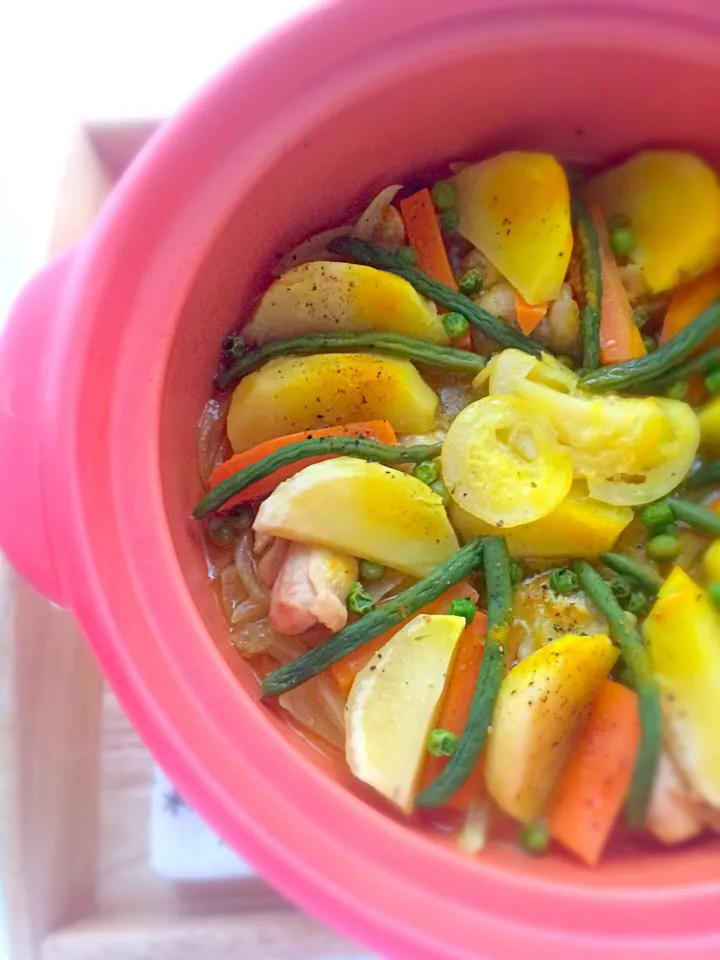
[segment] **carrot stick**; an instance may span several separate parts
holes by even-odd
[[[396,443],[397,439],[394,429],[388,421],[380,420],[343,425],[301,432],[266,441],[246,451],[236,454],[216,467],[208,480],[211,488],[251,464],[288,445],[314,437],[331,436],[354,436],[368,438],[391,444]],[[281,468],[270,476],[253,484],[235,496],[224,505],[224,509],[240,503],[268,495],[282,482],[311,464],[332,458],[332,455],[305,459]]]
[[[419,268],[435,280],[449,286],[455,290],[457,287],[448,258],[434,206],[429,190],[424,189],[400,201],[400,208],[409,242],[417,254]]]
[[[516,289],[515,294],[515,310],[519,327],[524,334],[530,335],[547,313],[548,304],[544,303],[533,305],[528,303]]]
[[[416,616],[423,614],[446,614],[453,600],[461,598],[467,598],[475,602],[478,596],[476,591],[466,583],[460,583],[451,587],[439,597],[397,626],[382,634],[338,661],[330,668],[343,694],[347,696],[357,674],[369,661],[375,653],[391,639],[394,634],[400,630]]]
[[[612,681],[604,681],[594,702],[584,732],[564,770],[551,800],[548,821],[551,835],[587,864],[593,866],[598,862],[619,812],[627,796],[641,736],[637,696],[632,690]]]
[[[673,293],[662,326],[659,342],[663,344],[686,328],[697,316],[720,296],[720,267],[677,288]],[[698,349],[699,353],[713,346],[720,345],[720,330],[711,335]]]
[[[446,696],[436,723],[438,728],[452,732],[459,738],[464,729],[476,689],[488,619],[484,612],[478,612],[463,632],[453,667]],[[447,808],[466,811],[471,800],[478,796],[482,785],[483,774],[481,762],[476,765],[470,777],[447,804]],[[436,757],[429,754],[421,778],[420,791],[434,781],[448,762],[449,757]]]
[[[601,350],[601,363],[605,365],[617,362],[622,362],[646,355],[647,351],[643,343],[641,334],[633,318],[631,306],[621,278],[617,264],[611,248],[609,235],[603,214],[598,206],[592,205],[588,209],[596,229],[601,263],[602,291],[600,338]]]

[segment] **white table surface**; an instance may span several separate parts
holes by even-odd
[[[242,47],[285,18],[307,6],[313,0],[202,0],[74,0],[0,0],[0,326],[21,283],[43,263],[58,185],[72,132],[82,120],[96,121],[156,119],[170,114]],[[9,960],[4,938],[3,898],[0,890],[0,960]]]

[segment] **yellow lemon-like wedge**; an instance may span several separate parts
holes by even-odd
[[[434,725],[442,700],[458,641],[465,627],[465,619],[454,616],[420,614],[400,630],[381,648],[358,674],[351,689],[346,706],[346,756],[349,767],[356,777],[371,786],[403,812],[411,812],[416,789],[427,755],[427,738]]]

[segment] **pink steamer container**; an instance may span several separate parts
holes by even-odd
[[[0,543],[20,572],[43,593],[74,612],[122,704],[157,758],[192,805],[282,892],[308,910],[392,959],[453,960],[476,958],[718,958],[720,954],[720,847],[717,840],[677,851],[616,854],[593,872],[561,855],[531,861],[517,849],[495,845],[474,859],[388,816],[359,794],[273,713],[258,705],[256,683],[241,660],[227,650],[226,628],[207,583],[197,526],[188,517],[200,491],[195,460],[197,423],[210,388],[220,341],[261,288],[274,254],[344,217],[381,186],[451,158],[477,157],[507,146],[542,148],[571,158],[606,159],[648,144],[683,145],[720,164],[720,8],[707,0],[546,1],[540,0],[339,0],[319,4],[238,58],[146,147],[114,193],[93,230],[74,250],[33,279],[16,303],[0,344],[0,445],[6,462],[0,481]]]

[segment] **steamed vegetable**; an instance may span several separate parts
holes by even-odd
[[[309,466],[281,485],[261,504],[254,523],[255,531],[291,540],[317,544],[338,549],[419,577],[425,576],[451,557],[459,546],[440,497],[415,477],[382,465],[348,457],[341,457]]]
[[[456,656],[447,685],[447,692],[437,719],[438,727],[453,735],[459,740],[469,718],[480,670],[487,625],[487,615],[478,611],[466,627],[458,644]],[[478,763],[461,788],[447,801],[446,806],[461,811],[469,809],[482,790],[482,764]],[[421,791],[433,783],[449,762],[448,755],[429,755],[425,764],[420,783]],[[455,610],[455,604],[450,609]]]
[[[672,372],[673,368],[687,358],[712,334],[720,328],[720,300],[716,300],[698,316],[680,333],[646,356],[620,363],[614,364],[584,375],[580,381],[580,386],[593,391],[628,390],[647,384]]]
[[[261,684],[261,697],[274,697],[294,688],[326,669],[366,643],[395,626],[437,598],[452,585],[465,579],[481,566],[484,542],[477,539],[459,550],[444,563],[422,580],[397,596],[304,654],[272,672]]]
[[[532,522],[502,529],[511,557],[529,557],[558,558],[571,557],[595,557],[611,549],[622,532],[634,518],[632,508],[606,504],[589,497],[581,484],[575,484],[558,506],[545,516]],[[479,536],[488,536],[502,532],[498,526],[484,521],[465,510],[460,503],[453,503],[449,510],[451,521],[463,540],[467,540]]]
[[[348,693],[356,676],[378,650],[382,647],[401,629],[409,623],[412,617],[410,616],[404,621],[372,639],[333,664],[331,668],[333,676],[343,694]],[[453,602],[458,599],[466,599],[474,603],[478,599],[477,591],[467,583],[462,582],[452,586],[435,599],[413,613],[431,615],[449,614]],[[478,619],[478,623],[484,620],[484,616]]]
[[[407,281],[384,271],[361,265],[328,261],[315,261],[294,267],[271,284],[261,300],[252,319],[242,332],[249,343],[260,346],[272,341],[326,332],[386,331],[402,334],[438,344],[446,344],[448,340],[434,304],[419,295]]]
[[[631,558],[621,554],[613,553],[603,553],[601,559],[611,570],[634,581],[645,593],[651,596],[656,595],[662,586],[663,581],[653,570],[640,564]]]
[[[218,387],[224,389],[260,367],[268,360],[281,356],[335,353],[345,351],[372,350],[391,356],[402,357],[425,365],[458,372],[477,373],[484,367],[485,361],[479,355],[467,350],[428,343],[420,339],[392,333],[362,332],[356,333],[332,333],[314,334],[289,340],[277,340],[255,350],[246,351],[228,368],[217,377]]]
[[[714,302],[720,298],[720,269],[716,269],[681,286],[674,290],[664,317],[659,342],[664,343],[680,333]],[[717,330],[698,348],[704,351],[712,347],[720,346],[720,334]]]
[[[693,154],[668,150],[647,150],[639,153],[623,163],[601,174],[583,188],[583,196],[590,202],[599,204],[608,220],[619,215],[629,217],[637,244],[630,257],[640,266],[648,286],[655,292],[667,290],[714,267],[720,260],[720,185],[714,170]]]
[[[548,310],[548,303],[544,301],[536,305],[530,304],[526,301],[518,291],[515,291],[514,300],[514,304],[515,312],[520,330],[527,335],[531,334],[546,315]]]
[[[513,328],[459,292],[434,280],[422,271],[410,265],[400,257],[372,244],[347,238],[338,238],[330,244],[333,252],[352,260],[389,271],[409,281],[418,292],[432,299],[439,305],[463,315],[472,326],[500,345],[519,349],[539,358],[541,350],[531,339]]]
[[[720,452],[720,396],[716,396],[698,412],[698,420],[700,428],[702,442],[704,446],[715,453]]]
[[[539,519],[554,510],[569,491],[573,473],[572,462],[566,450],[560,446],[550,422],[527,402],[510,396],[490,396],[469,405],[458,414],[450,426],[442,450],[443,477],[454,501],[473,516],[497,526],[512,527]]]
[[[594,866],[599,860],[618,814],[627,796],[641,736],[637,699],[635,692],[606,679],[601,685],[592,704],[587,723],[554,791],[549,811],[549,826],[552,836],[589,865]]]
[[[492,728],[485,759],[485,776],[489,793],[503,811],[525,823],[543,815],[562,770],[573,750],[600,687],[615,663],[618,653],[606,635],[582,636],[568,635],[546,645],[513,667],[503,680],[492,717]]]
[[[432,198],[428,189],[424,189],[400,201],[400,210],[405,226],[409,244],[416,251],[418,258],[418,267],[431,278],[453,289],[457,287],[446,251]]]
[[[456,749],[447,764],[434,781],[418,795],[416,802],[419,807],[434,808],[448,803],[472,776],[482,753],[487,737],[493,709],[505,668],[508,635],[512,613],[512,586],[507,548],[502,537],[492,537],[484,541],[483,560],[488,605],[487,631],[479,674],[465,724]]]
[[[612,250],[607,227],[600,207],[593,206],[588,210],[594,224],[601,265],[602,281],[601,317],[599,336],[600,342],[600,358],[603,365],[626,361],[646,355],[647,350],[643,342],[642,336],[634,319],[632,309]]]
[[[596,224],[589,212],[579,199],[575,198],[573,204],[573,212],[579,244],[583,275],[583,307],[581,317],[582,361],[585,371],[595,370],[600,364],[600,346],[601,310],[603,291],[603,273]]]
[[[451,616],[430,616],[421,614],[417,616],[385,645],[358,674],[353,684],[346,706],[346,756],[349,768],[359,780],[367,783],[404,812],[412,811],[414,792],[425,762],[428,735],[434,727],[458,642],[466,625],[462,618]]]
[[[424,433],[434,428],[438,404],[437,396],[408,361],[349,353],[281,358],[269,361],[259,370],[244,378],[233,393],[227,420],[228,437],[235,452],[241,452],[265,440],[298,431],[369,419],[387,419],[397,432]]]
[[[584,591],[608,620],[611,636],[620,649],[624,663],[638,697],[642,735],[627,804],[627,819],[631,827],[639,828],[644,824],[662,743],[662,720],[658,685],[640,637],[627,613],[622,610],[605,580],[586,561],[578,560],[573,565]]]
[[[676,498],[671,498],[666,501],[676,519],[702,532],[716,537],[720,536],[720,515],[715,511],[694,503]]]
[[[555,158],[548,154],[510,151],[466,167],[456,174],[454,181],[457,188],[458,231],[474,244],[520,293],[528,303],[534,305],[555,299],[558,295],[567,269],[573,242],[570,218],[570,197],[565,171]]]
[[[584,392],[575,374],[550,357],[538,361],[515,350],[506,350],[494,358],[474,380],[475,389],[488,389],[490,394],[510,394],[529,403],[537,416],[544,415],[551,423],[561,444],[566,448],[573,464],[575,478],[585,480],[592,498],[620,506],[634,506],[653,501],[672,490],[690,470],[699,442],[699,429],[696,416],[690,407],[680,402],[663,398],[595,397]]]
[[[236,454],[217,466],[211,475],[208,482],[211,489],[215,488],[249,468],[262,463],[266,465],[270,456],[283,449],[309,439],[328,436],[349,437],[361,437],[378,441],[384,444],[394,444],[398,441],[394,431],[388,421],[378,420],[302,432],[266,441],[242,453]],[[267,495],[281,482],[311,463],[316,459],[294,460],[286,465],[275,468],[262,479],[246,484],[242,481],[242,489],[227,500],[225,496],[226,487],[222,493],[224,506],[229,507]],[[240,486],[237,479],[233,482]],[[218,509],[215,505],[209,509]],[[212,504],[217,502],[213,497]]]
[[[660,591],[657,600],[644,624],[643,632],[652,666],[662,690],[667,735],[672,755],[698,795],[715,807],[720,807],[720,739],[718,735],[717,711],[720,700],[720,616],[708,599],[707,595],[680,567],[676,567]]]
[[[286,445],[228,475],[205,495],[195,509],[194,516],[200,518],[224,505],[229,499],[237,497],[248,499],[258,496],[257,490],[266,479],[273,478],[273,488],[277,487],[280,481],[275,479],[280,471],[286,480],[306,467],[340,455],[352,456],[388,465],[423,462],[440,454],[441,444],[404,446],[394,443],[389,444],[352,434],[342,436],[343,428],[336,428],[338,435],[316,436]],[[243,458],[245,454],[236,454],[228,463],[237,458]]]

